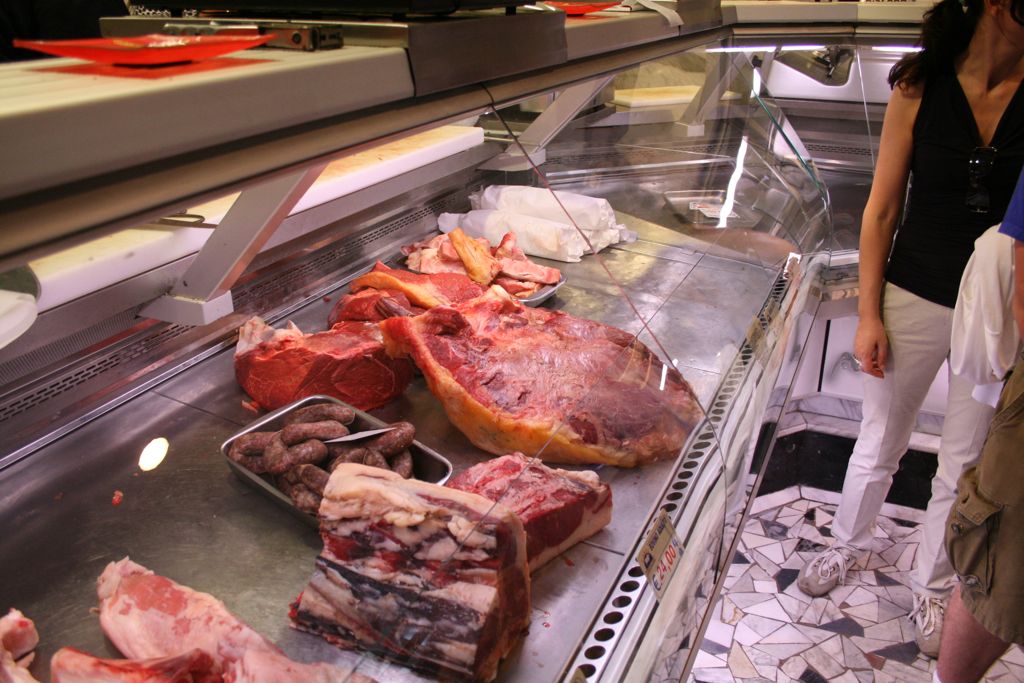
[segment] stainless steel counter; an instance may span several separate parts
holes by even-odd
[[[356,654],[341,652],[317,638],[288,628],[287,607],[307,581],[320,545],[316,532],[234,478],[218,452],[219,443],[254,416],[242,406],[243,395],[234,382],[231,351],[223,352],[197,365],[0,473],[0,516],[5,534],[0,553],[0,604],[16,606],[37,622],[43,641],[32,673],[46,681],[49,656],[62,646],[73,646],[103,656],[117,656],[90,610],[96,603],[95,580],[107,562],[127,556],[163,575],[221,598],[232,611],[298,659],[356,661]],[[776,268],[727,257],[719,248],[639,219],[632,220],[641,240],[604,252],[603,259],[706,406],[712,398],[777,274]],[[533,682],[559,679],[605,600],[671,479],[676,463],[664,462],[636,470],[598,467],[601,478],[613,488],[613,524],[540,570],[533,578],[533,621],[525,645],[502,666],[500,680]],[[577,264],[561,264],[568,282],[548,305],[634,331],[640,328],[626,301],[617,294],[596,258]],[[458,470],[486,457],[450,425],[441,407],[418,379],[402,397],[374,413],[387,420],[407,419],[417,424],[418,438],[451,459]],[[319,299],[290,316],[304,330],[324,329],[329,308],[343,289],[339,288],[327,301]],[[144,445],[162,435],[172,443],[167,460],[153,472],[140,472],[135,462]],[[359,670],[385,681],[418,680],[411,672],[370,658]],[[120,506],[111,504],[116,489],[125,495]]]

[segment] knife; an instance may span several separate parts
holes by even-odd
[[[369,430],[352,433],[347,435],[323,441],[326,444],[346,442],[358,440],[392,431],[396,427],[389,427],[379,429]]]

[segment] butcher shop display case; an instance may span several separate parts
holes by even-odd
[[[308,124],[163,159],[157,167],[53,184],[52,215],[70,216],[66,206],[93,206],[76,231],[47,222],[49,243],[19,233],[4,247],[1,285],[33,301],[35,323],[0,351],[0,505],[4,532],[0,601],[33,619],[41,638],[28,672],[41,681],[56,673],[140,668],[139,659],[173,658],[159,666],[244,680],[511,681],[677,680],[684,674],[725,568],[778,412],[812,317],[831,238],[829,197],[813,161],[761,79],[758,63],[713,30],[452,93],[360,108],[311,136]],[[43,216],[45,187],[19,194],[5,187],[1,216]]]

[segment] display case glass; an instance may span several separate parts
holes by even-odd
[[[45,638],[32,673],[45,680],[50,654],[66,644],[107,658],[118,655],[91,614],[96,576],[125,554],[159,574],[223,600],[229,610],[299,662],[329,662],[380,681],[491,678],[509,681],[681,676],[748,499],[748,478],[785,353],[831,243],[829,197],[817,169],[748,54],[724,51],[718,39],[627,68],[600,70],[526,96],[448,115],[444,124],[362,152],[371,172],[391,163],[391,171],[362,184],[368,169],[342,150],[232,290],[234,310],[176,352],[177,361],[116,401],[30,449],[0,469],[5,525],[4,566],[32,566],[32,572],[5,571],[0,597],[35,619]],[[285,335],[299,348],[337,321],[365,347],[347,338],[326,374],[290,390],[321,394],[329,387],[370,414],[354,423],[362,429],[407,421],[416,429],[410,459],[434,452],[454,467],[449,485],[418,484],[360,467],[404,457],[397,430],[356,447],[326,448],[332,460],[302,455],[298,446],[336,436],[285,436],[286,419],[275,414],[259,428],[274,430],[282,452],[232,450],[241,432],[283,402],[265,383],[287,384],[323,357],[277,366],[278,375],[260,375],[247,351],[264,354]],[[188,207],[193,227],[222,236],[240,199]],[[122,359],[146,358],[144,331],[156,325],[168,337],[181,331],[151,320],[124,338]],[[138,456],[157,437],[170,442],[163,464],[145,470]],[[473,143],[396,165],[412,151],[469,136]],[[664,532],[656,554],[645,560],[655,528]],[[351,296],[379,298],[356,313]],[[503,470],[492,457],[519,452]]]

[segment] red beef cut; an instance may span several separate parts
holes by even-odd
[[[365,411],[380,406],[401,394],[413,377],[413,366],[408,360],[392,358],[385,352],[378,324],[365,322],[342,322],[323,332],[304,334],[291,322],[284,330],[274,330],[256,316],[241,327],[235,355],[235,372],[238,383],[262,408],[271,410],[308,396],[320,394],[332,396]]]
[[[431,392],[441,401],[451,422],[477,446],[498,456],[515,451],[538,455],[543,461],[574,464],[610,464],[627,468],[677,456],[703,413],[690,386],[673,366],[664,364],[652,351],[628,333],[600,323],[541,308],[527,308],[495,285],[484,295],[456,306],[439,306],[413,318],[395,317],[380,322],[388,352],[395,356],[410,355],[421,370]]]
[[[551,468],[518,452],[471,466],[450,480],[446,486],[463,491],[477,494],[498,503],[520,516],[527,536],[527,553],[531,572],[574,545],[596,533],[611,521],[612,501],[610,487],[600,482],[597,473],[587,470],[577,472]]]
[[[380,304],[382,300],[389,299],[396,305],[414,315],[424,312],[424,309],[414,306],[403,293],[395,290],[364,289],[354,294],[347,294],[340,298],[328,317],[328,325],[334,325],[340,322],[349,321],[377,322],[391,316],[383,314]]]

